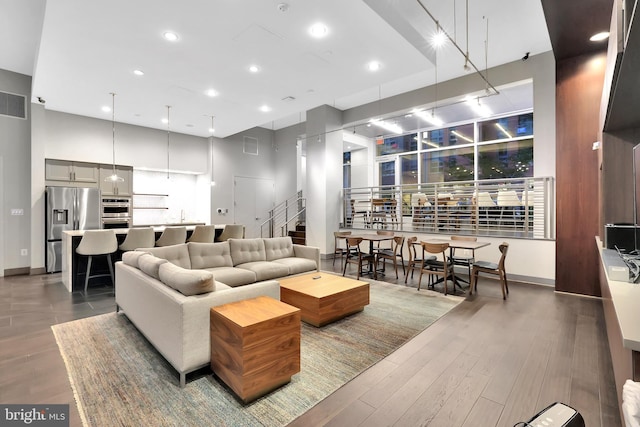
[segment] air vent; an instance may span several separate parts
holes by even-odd
[[[26,96],[12,94],[10,93],[0,92],[0,115],[12,117],[26,119]]]
[[[247,136],[243,137],[243,151],[245,154],[258,155],[258,140],[257,138],[249,137],[245,137]]]

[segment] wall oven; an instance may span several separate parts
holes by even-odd
[[[132,217],[131,200],[130,198],[116,197],[102,197],[101,211],[102,229],[116,228],[130,228],[132,223]]]

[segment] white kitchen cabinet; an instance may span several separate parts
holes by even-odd
[[[121,182],[116,182],[105,180],[113,174],[113,165],[100,165],[100,172],[99,177],[101,193],[105,195],[132,196],[133,193],[132,189],[133,171],[132,167],[116,165],[116,174],[125,180]]]
[[[69,185],[93,187],[97,186],[99,176],[98,165],[93,163],[76,162],[60,160],[47,159],[45,162],[45,181],[54,185],[60,185],[62,184]]]

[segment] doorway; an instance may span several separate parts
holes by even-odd
[[[4,211],[4,207],[3,203],[4,199],[4,185],[0,185],[0,277],[4,277],[4,244],[5,240],[4,237],[4,224],[5,224],[3,216]],[[0,177],[3,177],[3,158],[4,157],[0,156]]]
[[[245,234],[246,238],[253,238],[262,237],[262,232],[267,238],[268,230],[268,225],[264,225],[264,231],[262,225],[267,220],[269,211],[274,208],[275,188],[274,180],[268,179],[245,177],[236,176],[234,179],[234,223],[245,225]]]

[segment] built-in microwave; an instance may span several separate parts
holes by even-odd
[[[102,218],[124,218],[131,217],[131,200],[128,198],[102,198]]]
[[[129,198],[115,197],[102,197],[101,211],[102,229],[124,228],[130,228],[132,223],[132,218],[131,199]]]

